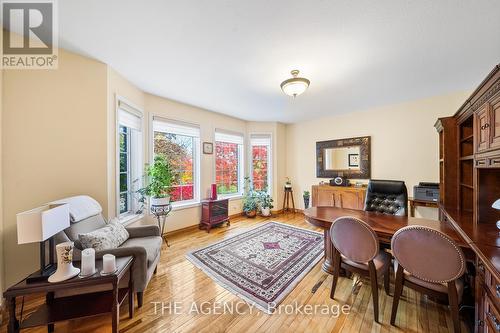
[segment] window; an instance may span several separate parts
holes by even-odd
[[[117,213],[119,217],[123,217],[127,215],[138,214],[141,206],[137,200],[138,198],[134,194],[139,188],[141,184],[143,164],[143,154],[142,149],[143,145],[142,136],[142,113],[120,100],[118,101],[117,123],[118,148],[117,157]]]
[[[199,201],[199,158],[200,132],[199,127],[189,124],[166,120],[154,116],[153,123],[153,134],[154,154],[162,154],[166,156],[172,167],[174,174],[174,180],[170,190],[171,202],[178,203],[186,204],[191,202],[194,203]]]
[[[239,134],[234,134],[227,132],[216,130],[215,135],[215,169],[216,175],[217,193],[223,196],[230,196],[241,195],[243,191],[243,135]]]
[[[251,173],[254,189],[258,191],[265,191],[270,192],[271,180],[271,135],[267,134],[250,134],[251,154]]]

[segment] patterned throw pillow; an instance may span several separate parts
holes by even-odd
[[[97,251],[112,249],[119,247],[123,243],[129,238],[129,233],[122,224],[113,220],[105,226],[88,233],[78,235],[79,240],[83,248],[93,248]]]

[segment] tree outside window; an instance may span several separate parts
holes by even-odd
[[[216,159],[216,175],[217,193],[222,195],[227,194],[236,194],[240,193],[239,168],[239,162],[240,154],[239,155],[240,144],[216,141],[215,147]]]
[[[257,191],[264,191],[268,189],[268,155],[268,151],[269,147],[266,145],[252,145],[252,176],[254,189]]]
[[[171,202],[190,200],[194,199],[194,147],[195,145],[194,138],[190,136],[168,133],[154,131],[154,154],[164,154],[168,159],[174,173],[174,180],[172,183],[170,194],[170,198]]]

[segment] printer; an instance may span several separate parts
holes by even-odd
[[[435,202],[439,201],[439,183],[424,182],[420,182],[419,185],[415,185],[413,191],[413,196],[415,200],[428,201]]]

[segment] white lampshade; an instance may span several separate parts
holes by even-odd
[[[69,204],[52,204],[50,205],[46,205],[24,212],[17,214],[17,230],[18,244],[21,244],[37,242],[42,242],[70,226]]]
[[[500,210],[500,199],[498,199],[492,204],[492,208],[499,210]]]
[[[289,79],[282,82],[281,84],[281,88],[285,94],[295,97],[305,92],[309,86],[310,82],[308,79],[304,78],[298,77],[299,71],[294,69],[291,73],[293,77]]]

